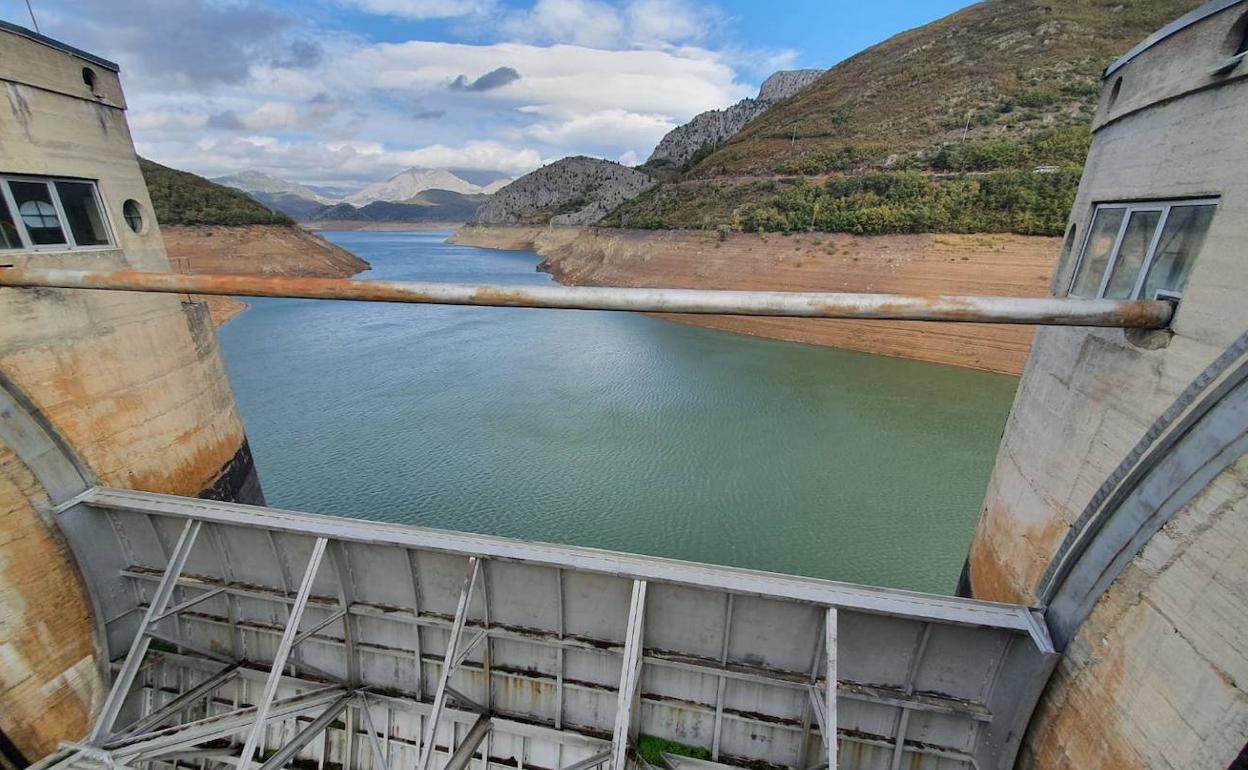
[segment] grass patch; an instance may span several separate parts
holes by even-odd
[[[705,760],[711,760],[711,752],[704,747],[688,745],[654,736],[640,735],[637,742],[637,752],[640,757],[652,765],[663,767],[663,754],[665,753]]]

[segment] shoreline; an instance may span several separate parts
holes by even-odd
[[[319,235],[295,226],[264,225],[224,226],[190,226],[173,225],[161,227],[161,235],[173,271],[195,274],[225,274],[347,278],[369,269],[370,264],[349,251],[331,243]],[[218,328],[247,310],[251,305],[235,297],[194,295],[196,300],[206,303],[214,328]]]
[[[463,226],[452,235],[449,242],[494,249],[535,251],[541,259],[538,267],[563,285],[798,291],[876,292],[923,295],[978,294],[1009,296],[1046,296],[1060,247],[1059,238],[991,234],[977,235],[930,234],[924,235],[858,236],[838,233],[768,234],[629,230],[610,228]],[[1020,376],[1035,332],[1031,327],[932,322],[767,318],[740,316],[654,316],[666,320],[754,336],[958,366],[1014,376]]]

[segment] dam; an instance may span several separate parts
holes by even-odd
[[[1248,64],[1248,2],[1216,0],[1160,29],[1107,70],[1090,153],[1049,298],[933,297],[488,286],[172,274],[131,144],[116,65],[19,27],[0,28],[0,73],[8,98],[0,113],[0,497],[0,601],[5,621],[0,660],[0,744],[6,765],[46,768],[252,768],[559,770],[925,768],[1231,767],[1248,741],[1248,647],[1248,458],[1248,265],[1242,253],[1248,219]],[[271,509],[265,503],[201,294],[531,307],[1027,324],[1040,326],[1006,428],[957,598],[629,554]]]

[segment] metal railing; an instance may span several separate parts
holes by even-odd
[[[861,319],[1109,327],[1155,329],[1169,325],[1175,307],[1168,301],[982,296],[926,296],[887,294],[709,290],[642,288],[541,286],[385,281],[241,275],[198,275],[134,271],[94,271],[13,267],[0,270],[0,287],[32,287],[260,297],[277,297],[423,304],[572,309],[691,314],[713,314],[832,319]]]

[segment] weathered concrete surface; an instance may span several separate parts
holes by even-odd
[[[1213,75],[1240,38],[1248,7],[1241,3],[1169,38],[1116,72],[1103,95],[1096,121],[1097,130],[1071,219],[1078,232],[1053,277],[1052,292],[1065,295],[1096,202],[1217,196],[1219,205],[1172,324],[1173,336],[1142,341],[1118,331],[1039,330],[998,455],[967,566],[974,597],[1033,603],[1053,556],[1097,491],[1178,395],[1248,328],[1248,262],[1243,255],[1248,236],[1248,143],[1242,140],[1248,122],[1248,72]],[[1248,740],[1248,647],[1242,630],[1248,626],[1248,511],[1244,460],[1213,482],[1155,535],[1099,600],[1070,645],[1033,722],[1018,766],[1026,768],[1226,768]],[[1117,99],[1111,99],[1114,79],[1124,78]]]
[[[96,669],[89,606],[70,558],[46,520],[49,502],[32,473],[8,448],[0,445],[0,652],[0,729],[18,744],[28,759],[38,758],[55,749],[58,740],[85,732],[92,709],[102,701],[104,690]]]
[[[778,235],[733,234],[725,238],[706,231],[647,231],[604,229],[471,227],[456,232],[454,242],[494,248],[535,250],[546,259],[544,266],[563,284],[582,285],[759,290],[1044,296],[1059,248],[1058,239],[1002,235],[918,235],[863,237],[840,234]],[[761,318],[711,316],[695,319],[670,317],[678,321],[739,333],[1020,375],[1034,334],[1032,328],[968,324]]]
[[[36,290],[0,290],[0,372],[95,478],[118,486],[191,495],[221,494],[222,478],[239,494],[259,496],[242,429],[205,307],[179,297]],[[83,79],[84,60],[8,31],[0,36],[0,172],[96,179],[115,247],[73,251],[3,251],[4,263],[103,269],[135,268],[167,271],[168,263],[124,115],[120,84],[114,71],[94,65],[94,90]],[[21,446],[0,447],[0,729],[28,759],[40,758],[60,740],[80,740],[103,687],[91,617],[69,557],[57,546],[44,492],[14,458]],[[144,210],[147,225],[136,234],[122,217],[123,202],[133,199]]]
[[[1034,718],[1021,762],[1024,767],[1051,768],[1225,768],[1239,752],[1248,736],[1248,643],[1242,631],[1248,624],[1248,457],[1222,474],[1154,538],[1096,609],[1062,661]]]

